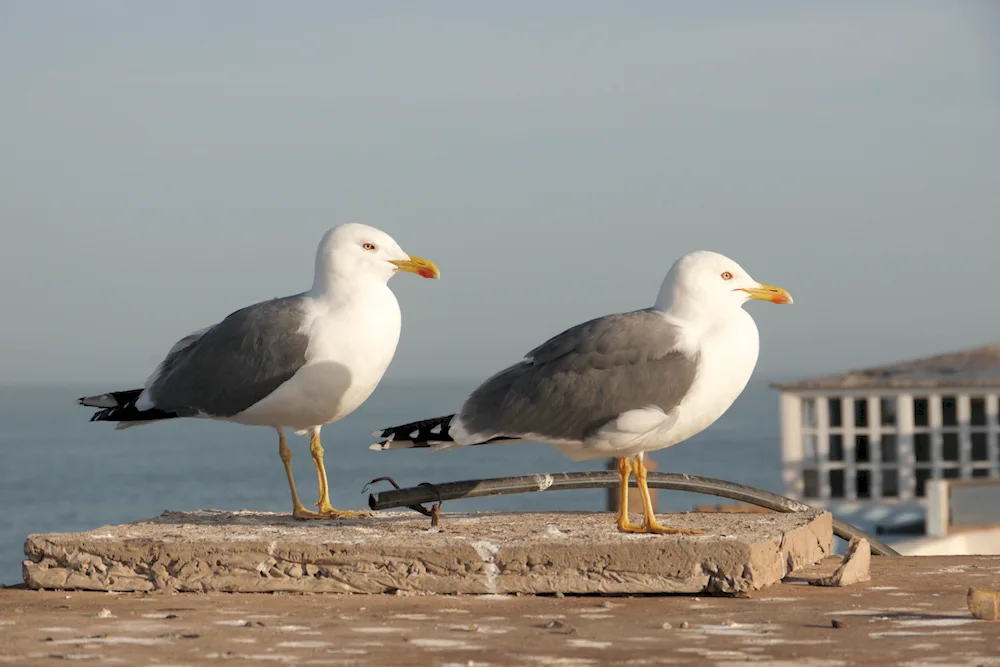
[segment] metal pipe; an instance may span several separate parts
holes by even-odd
[[[468,480],[374,492],[369,495],[369,507],[374,510],[418,506],[423,503],[467,498],[547,491],[617,487],[619,482],[617,473],[608,471],[541,474],[478,480]],[[649,487],[692,492],[727,498],[786,513],[806,511],[814,508],[786,497],[749,486],[718,479],[678,473],[650,472],[647,479]],[[881,556],[900,556],[895,550],[861,530],[833,517],[833,533],[847,542],[854,538],[865,538],[870,544],[872,553]],[[633,478],[629,486],[637,486]]]

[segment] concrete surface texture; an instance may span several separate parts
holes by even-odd
[[[967,588],[1000,589],[1000,557],[872,557],[872,581],[845,587],[804,586],[807,579],[831,574],[841,561],[832,557],[767,589],[741,596],[482,596],[287,594],[104,593],[0,589],[0,664],[22,665],[109,664],[132,665],[340,665],[468,667],[634,665],[816,667],[878,666],[933,667],[1000,666],[1000,622],[974,619],[967,607]]]
[[[851,541],[840,565],[829,577],[818,578],[810,582],[814,585],[827,586],[847,586],[870,580],[870,572],[871,552],[870,545],[867,539],[862,538]]]
[[[450,594],[565,593],[742,593],[774,584],[787,575],[832,553],[831,516],[825,511],[790,514],[731,513],[660,515],[663,525],[702,529],[706,534],[693,536],[619,534],[610,513],[443,514],[438,528],[431,528],[429,520],[411,511],[379,513],[372,519],[304,523],[278,513],[201,511],[190,513],[167,512],[155,519],[79,533],[30,535],[25,545],[24,581],[31,588],[121,591],[332,592],[375,593],[408,592]]]

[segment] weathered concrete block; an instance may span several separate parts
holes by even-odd
[[[870,545],[867,539],[862,538],[851,541],[840,565],[830,576],[809,580],[810,585],[825,586],[847,586],[871,580],[870,571],[871,554]]]
[[[780,581],[787,573],[815,563],[833,552],[831,514],[824,511],[790,514],[733,513],[660,515],[662,524],[708,531],[704,536],[635,535],[618,533],[609,513],[511,513],[443,514],[440,528],[429,528],[429,521],[411,512],[383,512],[368,520],[298,522],[286,514],[211,511],[167,512],[153,519],[80,533],[30,535],[25,543],[24,582],[31,588],[118,591],[176,590],[180,591],[388,593],[398,591],[445,594],[570,593],[736,593],[758,589]]]

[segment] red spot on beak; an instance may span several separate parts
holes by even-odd
[[[434,271],[426,267],[422,267],[418,269],[417,274],[424,278],[433,278],[435,275]]]

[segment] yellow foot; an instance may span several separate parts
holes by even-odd
[[[350,511],[338,510],[328,505],[324,507],[320,506],[319,511],[315,511],[309,510],[304,507],[298,507],[294,508],[292,514],[295,519],[304,520],[324,520],[344,518],[371,518],[371,513],[362,511]]]
[[[617,523],[618,528],[620,532],[645,533],[645,526],[631,523],[627,516],[619,516]]]
[[[303,507],[297,507],[293,509],[292,515],[295,519],[302,520],[313,520],[328,519],[328,516],[320,513],[309,510]]]
[[[688,529],[674,528],[661,525],[654,520],[645,522],[640,532],[653,534],[674,535],[698,535],[705,534],[705,532],[697,529]]]
[[[684,535],[696,535],[705,534],[705,531],[694,529],[684,529],[668,527],[655,522],[651,523],[645,522],[641,525],[633,524],[627,518],[623,520],[619,519],[617,523],[619,531],[623,532],[643,534]]]
[[[320,502],[318,504],[318,513],[325,518],[371,518],[372,514],[366,511],[346,510],[339,510],[331,506],[328,502],[324,503]]]

